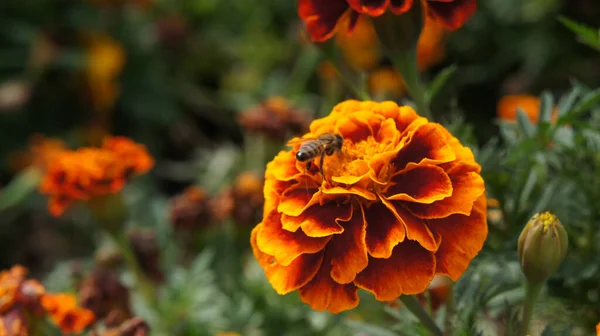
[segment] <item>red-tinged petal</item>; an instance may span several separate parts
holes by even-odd
[[[417,165],[413,163],[409,163],[406,169],[392,177],[390,187],[385,191],[386,199],[390,200],[414,202],[422,204],[429,204],[446,198],[452,195],[453,185],[450,178],[442,168],[436,166],[426,165]]]
[[[456,0],[452,1],[432,0],[428,0],[427,3],[429,12],[432,17],[446,28],[452,30],[456,30],[465,24],[471,17],[475,13],[477,6],[476,0]]]
[[[344,284],[350,283],[355,279],[356,275],[366,267],[368,263],[367,248],[365,244],[366,228],[366,224],[361,204],[353,206],[353,212],[351,220],[343,224],[345,230],[342,234],[334,236],[329,243],[327,248],[329,252],[333,254],[331,263],[332,267],[330,275],[337,283]]]
[[[272,161],[268,163],[266,169],[268,177],[272,176],[276,179],[282,181],[288,181],[292,180],[296,178],[303,173],[297,169],[296,164],[296,159],[294,154],[290,151],[281,151]]]
[[[397,299],[401,295],[408,295],[417,294],[425,291],[435,275],[436,263],[435,258],[433,253],[424,249],[416,242],[405,240],[394,248],[392,255],[388,259],[370,258],[368,267],[357,276],[354,282],[357,286],[375,294],[377,300],[382,301],[389,301]]]
[[[399,140],[400,133],[396,127],[396,122],[392,119],[386,119],[381,125],[375,135],[376,142],[381,143],[387,143],[393,146],[397,144]]]
[[[327,189],[323,189],[321,193],[328,195],[356,195],[368,200],[376,200],[377,196],[373,193],[362,188],[352,186],[345,188],[339,187],[335,187]]]
[[[355,184],[366,177],[369,172],[369,165],[366,161],[362,160],[357,160],[350,163],[346,169],[351,175],[336,176],[332,176],[331,180],[338,183],[342,183],[350,185]]]
[[[455,160],[456,156],[451,146],[446,143],[445,134],[439,129],[444,127],[434,123],[426,123],[417,128],[410,134],[407,142],[399,151],[397,156],[393,162],[398,171],[403,169],[411,162],[421,164],[438,164],[450,162]]]
[[[459,140],[452,135],[449,131],[445,129],[440,129],[445,135],[447,143],[451,146],[456,155],[456,160],[442,165],[445,170],[450,173],[456,166],[461,165],[459,166],[467,165],[471,167],[471,169],[467,171],[472,171],[480,173],[481,167],[476,161],[473,153],[470,148],[462,145]],[[460,168],[464,170],[464,167]]]
[[[258,225],[252,230],[251,239],[251,244],[253,251],[255,257],[265,272],[267,278],[277,293],[282,295],[293,291],[303,286],[313,278],[321,266],[323,258],[323,252],[312,254],[304,254],[300,256],[287,266],[283,266],[277,263],[274,257],[266,254],[259,249],[257,245],[257,237],[258,233],[261,229],[262,225]]]
[[[450,173],[450,178],[452,182],[453,191],[451,196],[428,205],[416,203],[405,203],[406,208],[419,218],[432,219],[443,218],[453,214],[457,214],[470,215],[474,201],[484,193],[485,189],[483,178],[478,173],[472,172],[466,172],[457,167],[454,171]],[[464,165],[464,169],[470,169],[469,165]]]
[[[327,237],[317,238],[309,237],[303,232],[299,230],[295,232],[291,232],[283,229],[281,223],[281,215],[273,210],[263,221],[260,225],[261,229],[257,234],[256,241],[257,245],[261,251],[274,257],[279,264],[286,266],[299,256],[303,254],[309,254],[321,251],[327,244],[332,237]]]
[[[476,201],[470,216],[456,214],[446,218],[429,221],[429,226],[434,233],[442,236],[442,241],[440,246],[435,255],[437,260],[437,264],[436,273],[447,275],[454,281],[458,280],[467,268],[471,261],[479,252],[482,248],[488,233],[488,229],[486,219],[486,199],[485,195],[481,195]]]
[[[394,14],[399,15],[403,14],[409,10],[410,10],[413,4],[413,0],[391,0],[391,10]]]
[[[365,214],[367,225],[365,241],[369,255],[375,258],[389,258],[394,247],[405,239],[406,235],[405,228],[395,215],[382,203],[377,202],[365,209]]]
[[[307,29],[313,41],[324,41],[331,37],[339,20],[349,8],[346,0],[330,0],[326,1],[316,0],[300,0],[298,9],[299,15],[304,22],[306,23]]]
[[[383,200],[384,204],[396,214],[406,230],[406,237],[410,240],[416,241],[424,248],[429,251],[436,252],[441,242],[441,237],[439,236],[436,238],[430,230],[425,220],[416,217],[404,208],[399,202]]]
[[[365,14],[371,16],[379,16],[383,14],[386,10],[389,4],[390,0],[347,0],[348,4],[356,11],[362,14]]]
[[[357,293],[358,289],[353,283],[345,284],[339,284],[330,277],[332,256],[329,251],[325,251],[325,256],[321,267],[313,279],[304,286],[299,289],[301,299],[305,303],[309,304],[312,309],[319,311],[327,310],[331,313],[336,314],[346,310],[352,309],[358,306],[359,298]]]
[[[379,130],[381,124],[385,119],[381,116],[375,116],[369,111],[359,111],[352,114],[343,116],[338,119],[336,124],[337,126],[337,133],[341,134],[345,141],[349,140],[355,143],[366,139],[370,136],[374,136]]]
[[[277,208],[277,211],[290,216],[298,216],[309,207],[319,202],[320,194],[317,190],[304,188],[303,186],[299,184],[286,190],[281,196],[280,202]]]
[[[352,207],[348,204],[338,204],[335,202],[329,202],[323,205],[317,204],[310,207],[300,215],[296,217],[282,215],[282,221],[283,229],[294,232],[301,227],[305,234],[310,237],[324,237],[342,233],[345,229],[340,225],[340,221],[348,221],[352,215]]]
[[[399,106],[394,102],[388,101],[380,104],[380,109],[376,112],[388,118],[390,118],[394,120],[396,124],[396,128],[401,132],[402,132],[411,124],[418,119],[420,119],[423,121],[419,123],[426,123],[427,119],[418,116],[416,112],[411,107],[405,106]]]
[[[271,178],[267,178],[264,185],[263,189],[264,199],[265,199],[263,216],[266,216],[266,214],[279,205],[280,197],[283,192],[290,187],[294,183],[291,181],[281,181]]]

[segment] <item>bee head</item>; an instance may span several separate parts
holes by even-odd
[[[304,151],[299,151],[296,153],[296,157],[297,161],[303,162],[309,160],[310,158],[310,154]]]

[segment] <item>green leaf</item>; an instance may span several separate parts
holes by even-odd
[[[520,131],[524,134],[526,138],[530,138],[534,137],[536,133],[536,129],[529,119],[526,113],[519,107],[518,109],[517,107],[517,124]]]
[[[590,27],[572,20],[566,17],[562,16],[557,19],[563,24],[563,25],[573,32],[578,35],[578,41],[600,52],[600,30]]]
[[[450,65],[443,70],[435,77],[425,95],[425,98],[428,103],[443,89],[449,80],[453,77],[457,70],[457,65]]]
[[[578,115],[588,110],[592,107],[600,102],[600,89],[596,89],[586,94],[580,101],[571,111],[570,115]]]
[[[574,86],[570,92],[559,100],[558,107],[558,114],[559,118],[565,115],[569,111],[570,111],[582,92],[580,87],[578,86]]]
[[[25,170],[16,176],[2,191],[0,195],[0,212],[16,206],[32,193],[36,190],[41,178],[41,170],[32,167]]]
[[[550,123],[552,118],[552,114],[554,107],[554,100],[552,96],[549,92],[545,91],[540,95],[541,104],[540,111],[540,116],[538,121],[538,125],[545,123]]]

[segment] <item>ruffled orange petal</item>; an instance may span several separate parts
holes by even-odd
[[[342,233],[344,229],[339,222],[349,220],[352,215],[352,208],[349,204],[343,205],[339,205],[334,202],[329,202],[321,206],[317,204],[310,207],[300,215],[295,217],[282,215],[282,221],[283,229],[294,232],[299,228],[309,237],[324,237]]]
[[[406,237],[410,240],[416,241],[426,250],[435,252],[438,249],[440,242],[436,239],[424,220],[416,217],[404,208],[399,202],[382,200],[387,207],[397,216],[402,224],[403,224],[406,231]]]
[[[375,258],[390,258],[393,248],[399,243],[405,240],[406,234],[405,228],[398,219],[386,206],[381,203],[375,203],[365,209],[365,213],[367,225],[365,241],[369,255]]]
[[[391,185],[386,191],[386,199],[390,200],[414,202],[421,204],[426,204],[429,209],[428,205],[436,201],[442,200],[452,195],[453,191],[453,185],[450,178],[442,168],[436,166],[424,165],[417,165],[410,162],[406,169],[402,171],[391,179]]]
[[[347,0],[348,4],[356,11],[362,14],[365,14],[371,16],[379,16],[383,14],[386,10],[389,4],[390,0]]]
[[[291,232],[283,229],[281,225],[281,214],[273,211],[258,225],[262,228],[257,232],[257,245],[261,251],[274,257],[277,262],[283,266],[289,265],[294,259],[303,254],[320,252],[327,244],[332,237],[327,237],[317,238],[309,237],[302,231]]]
[[[292,180],[296,178],[303,173],[296,168],[296,159],[293,153],[289,151],[280,151],[277,155],[273,160],[267,164],[267,171],[276,179],[282,181],[288,181]]]
[[[380,104],[377,112],[387,118],[395,120],[396,128],[397,130],[402,131],[406,129],[415,121],[419,119],[419,124],[423,124],[427,122],[426,118],[419,117],[415,111],[411,107],[405,106],[398,106],[395,102],[387,101]]]
[[[255,257],[265,272],[267,278],[270,283],[277,292],[282,295],[293,291],[303,286],[315,276],[321,266],[323,259],[323,253],[309,254],[305,254],[301,255],[295,259],[287,266],[283,266],[276,261],[274,257],[264,253],[257,247],[257,235],[261,228],[261,224],[252,229],[251,238],[251,245]]]
[[[405,205],[416,217],[428,219],[444,218],[454,214],[458,214],[469,215],[473,206],[474,201],[484,193],[485,189],[483,178],[478,173],[465,171],[470,169],[470,165],[465,165],[456,168],[449,174],[452,181],[453,192],[451,196],[439,201],[427,205],[416,203],[412,203],[406,202]]]
[[[400,149],[397,156],[393,161],[397,170],[402,170],[411,162],[421,164],[439,164],[449,162],[455,160],[456,156],[450,145],[446,143],[445,134],[440,129],[441,125],[433,123],[429,123],[421,125],[408,136],[410,137],[404,147]]]
[[[332,266],[330,275],[337,283],[344,284],[352,282],[358,273],[362,271],[368,264],[367,248],[365,244],[366,228],[366,224],[363,211],[361,205],[356,205],[352,207],[353,211],[351,220],[343,224],[344,228],[344,233],[333,237],[327,248],[334,255],[331,262]]]
[[[480,251],[487,236],[488,230],[486,219],[486,199],[485,195],[481,195],[475,202],[470,216],[458,214],[441,219],[429,220],[429,226],[434,234],[438,234],[442,236],[442,241],[440,246],[435,255],[437,260],[437,264],[436,273],[447,275],[454,281],[458,280],[467,268],[471,261]]]
[[[425,291],[435,275],[436,261],[433,253],[422,248],[418,243],[411,241],[404,241],[395,247],[390,258],[386,259],[370,258],[368,267],[357,276],[354,283],[359,287],[374,293],[377,300],[382,301],[389,301],[394,300],[401,295],[408,295],[417,294]]]
[[[379,130],[381,124],[384,120],[383,116],[375,116],[369,111],[360,111],[353,114],[342,116],[337,122],[337,132],[343,136],[344,140],[348,140],[356,143],[360,141],[365,140],[370,136],[374,136]]]
[[[399,15],[400,15],[410,10],[413,4],[413,0],[391,0],[391,10],[394,14]]]
[[[382,123],[375,136],[375,141],[379,143],[388,143],[391,145],[396,145],[399,139],[400,133],[396,127],[396,122],[392,119],[387,119]]]
[[[359,187],[355,187],[350,187],[345,188],[341,187],[335,187],[327,189],[322,189],[322,193],[326,195],[355,195],[360,196],[367,200],[376,200],[377,196],[374,193]]]
[[[280,202],[277,208],[277,211],[290,216],[297,216],[304,212],[309,207],[319,202],[321,192],[314,189],[308,189],[301,185],[297,185],[288,189],[282,194]]]
[[[450,30],[456,30],[465,24],[471,17],[475,13],[477,5],[476,0],[427,0],[428,7],[430,15],[433,16],[436,21],[440,23],[446,28]]]
[[[353,283],[345,284],[339,284],[330,277],[332,256],[330,252],[326,250],[322,266],[313,279],[299,290],[301,299],[305,303],[309,304],[312,309],[319,311],[327,310],[332,313],[336,314],[343,311],[355,308],[359,304],[358,289]]]
[[[342,183],[350,185],[355,184],[364,179],[368,175],[370,170],[369,165],[366,161],[362,160],[357,160],[352,162],[351,162],[348,169],[354,173],[352,175],[332,176],[331,180],[338,183]]]

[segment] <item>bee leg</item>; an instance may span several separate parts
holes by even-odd
[[[312,165],[311,166],[312,162],[310,161],[306,163],[306,171],[308,172],[310,169]]]
[[[319,165],[320,172],[324,180],[328,182],[327,179],[324,174],[324,162],[325,154],[326,154],[324,150],[321,154]]]

